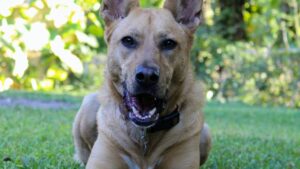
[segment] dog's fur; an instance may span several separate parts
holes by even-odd
[[[200,22],[201,0],[166,0],[165,4],[163,9],[141,9],[137,0],[103,0],[102,12],[106,25],[106,40],[108,44],[108,59],[104,85],[99,93],[91,94],[85,97],[80,109],[74,121],[73,132],[77,159],[89,169],[196,169],[207,160],[211,145],[210,133],[208,127],[204,122],[202,111],[204,97],[201,83],[196,83],[193,77],[193,73],[189,57],[193,39],[193,34]],[[159,66],[160,72],[158,87],[155,94],[160,97],[164,97],[166,101],[166,107],[159,115],[164,115],[170,113],[178,106],[180,113],[180,122],[171,129],[149,134],[148,153],[143,152],[143,141],[141,137],[142,131],[126,118],[126,114],[122,108],[123,103],[124,83],[130,92],[134,90],[134,69],[142,64]],[[121,38],[128,35],[133,36],[139,41],[139,47],[133,50],[125,48],[120,42]],[[160,41],[165,38],[172,38],[179,44],[174,50],[168,51],[161,50],[157,47]]]

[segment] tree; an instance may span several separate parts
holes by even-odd
[[[243,14],[244,6],[247,0],[218,0],[218,4],[220,9],[220,14],[217,19],[218,28],[219,28],[218,32],[222,34],[224,38],[231,40],[242,40],[246,39],[245,22],[244,24]]]

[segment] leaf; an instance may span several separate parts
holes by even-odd
[[[83,65],[79,58],[70,51],[65,49],[64,48],[64,43],[60,36],[57,36],[54,40],[50,42],[51,49],[54,54],[59,57],[59,58],[62,62],[63,63],[69,67],[72,72],[78,75],[82,74],[83,72]]]
[[[90,25],[87,30],[88,30],[88,32],[97,37],[102,38],[104,36],[104,32],[103,29],[98,27],[94,25]]]

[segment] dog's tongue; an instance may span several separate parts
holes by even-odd
[[[142,94],[142,95],[137,96],[133,98],[133,102],[136,109],[141,113],[147,113],[155,107],[155,98],[153,96],[149,95]]]

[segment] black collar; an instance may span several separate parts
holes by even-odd
[[[158,132],[164,130],[166,130],[170,129],[178,124],[180,120],[180,114],[177,107],[172,113],[166,115],[159,118],[155,125],[147,129],[147,133],[153,133]]]

